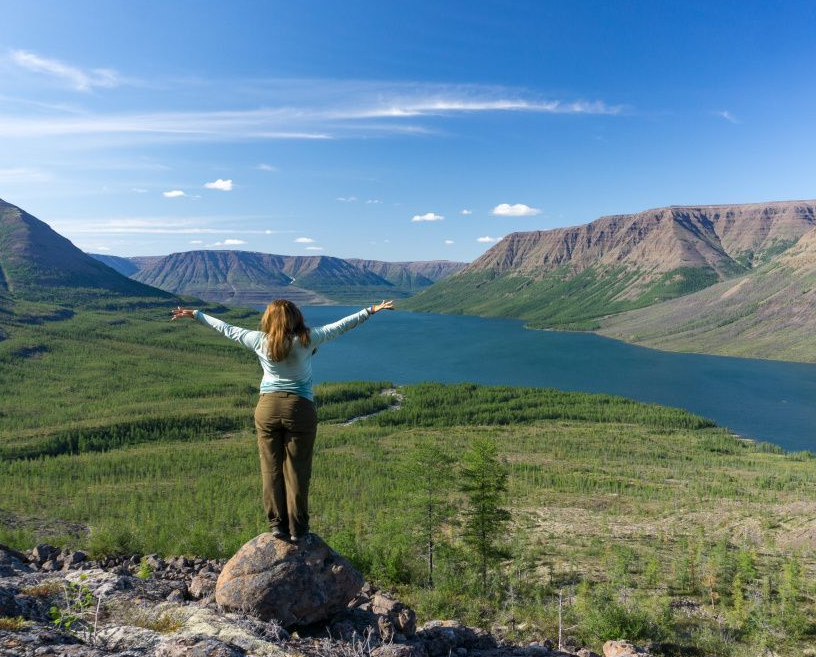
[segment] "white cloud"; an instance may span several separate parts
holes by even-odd
[[[246,241],[238,239],[233,238],[229,238],[222,241],[216,242],[210,246],[235,246],[239,245],[246,244]]]
[[[264,163],[261,163],[257,165],[256,169],[263,171],[270,172],[277,172],[278,168],[268,164]]]
[[[224,228],[210,227],[206,224],[217,222],[224,225],[234,223],[237,219],[248,221],[265,219],[265,217],[256,215],[246,215],[232,216],[212,215],[182,219],[172,216],[158,216],[132,217],[98,220],[84,220],[80,221],[53,219],[52,227],[64,234],[159,234],[210,235],[236,234],[247,235],[293,234],[295,230],[268,230]]]
[[[464,216],[471,215],[472,215],[472,210],[468,209],[462,209],[460,213],[462,215],[466,215]]]
[[[368,204],[380,204],[381,202],[380,200],[376,199],[369,199],[365,202]]]
[[[444,219],[444,216],[431,212],[421,215],[414,215],[411,220],[413,222],[429,222],[440,221]]]
[[[201,240],[193,240],[188,243],[192,244],[203,244],[203,241]]]
[[[449,239],[443,241],[445,245],[450,245],[454,244],[454,241]]]
[[[184,191],[180,190],[169,190],[171,191],[166,191],[162,193],[165,198],[176,198],[183,197],[187,196]]]
[[[67,82],[72,88],[78,91],[90,91],[95,87],[110,88],[118,86],[120,81],[117,71],[101,68],[88,71],[64,63],[58,60],[46,58],[24,50],[13,50],[10,54],[10,59],[17,66],[33,72],[49,75]]]
[[[354,195],[349,197],[337,197],[336,200],[342,202],[353,202],[357,201],[357,199]]]
[[[492,215],[516,217],[520,216],[533,216],[541,213],[540,209],[528,206],[524,204],[512,204],[502,203],[493,208]]]
[[[131,191],[141,194],[149,192],[147,191],[149,190],[142,188],[137,188],[133,187]]]
[[[204,184],[205,189],[210,189],[224,191],[232,191],[233,187],[233,183],[232,179],[227,179],[225,180],[220,178],[212,182],[208,182]]]
[[[102,245],[98,245],[100,246],[96,246],[96,250],[99,251],[109,251],[111,250],[110,247]]]
[[[738,124],[742,122],[731,113],[726,110],[716,112],[716,115],[734,124]]]
[[[492,243],[497,242],[502,238],[496,238],[489,236],[481,236],[483,237],[478,237],[476,241],[482,243]]]
[[[295,243],[299,243],[308,244],[313,243],[315,240],[311,238],[307,237],[299,237],[294,240]]]
[[[306,247],[306,250],[319,251],[325,250],[323,249],[325,248],[318,246],[310,246]]]

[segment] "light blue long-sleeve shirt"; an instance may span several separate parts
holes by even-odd
[[[203,324],[212,328],[256,353],[263,370],[263,376],[260,386],[260,393],[281,391],[290,392],[310,400],[313,399],[311,362],[313,353],[317,347],[367,320],[373,314],[367,308],[333,323],[310,329],[310,345],[302,346],[298,338],[294,337],[288,357],[279,362],[274,362],[267,355],[267,336],[265,332],[249,330],[230,325],[223,321],[195,309],[194,317]]]

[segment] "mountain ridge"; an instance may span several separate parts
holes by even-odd
[[[461,268],[466,264],[449,261],[390,262],[360,259],[344,259],[326,255],[298,256],[279,255],[252,251],[224,250],[193,250],[161,256],[140,256],[128,258],[103,254],[88,254],[136,280],[175,293],[192,295],[213,302],[258,305],[276,297],[286,297],[297,303],[313,305],[368,301],[375,297],[404,298],[430,285],[441,277]]]
[[[406,305],[413,310],[519,317],[538,327],[595,329],[599,318],[682,296],[745,273],[765,263],[792,246],[804,234],[816,226],[816,201],[780,201],[764,203],[668,206],[630,214],[607,215],[587,224],[550,230],[511,233],[468,266],[408,301]]]

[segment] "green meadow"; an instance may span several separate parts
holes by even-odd
[[[389,382],[352,382],[317,386],[320,424],[311,494],[312,528],[353,561],[369,579],[391,589],[417,610],[421,620],[450,616],[527,640],[557,636],[559,597],[566,631],[597,650],[605,639],[625,636],[641,643],[656,642],[655,653],[690,655],[757,655],[768,646],[781,655],[798,655],[816,640],[814,598],[816,490],[816,457],[736,438],[709,421],[686,412],[614,397],[540,389],[426,383],[398,388],[402,404],[395,410]],[[169,321],[169,309],[153,301],[142,306],[94,307],[73,314],[40,304],[21,306],[1,320],[0,363],[0,542],[27,549],[40,540],[85,548],[95,555],[129,552],[229,557],[244,542],[264,530],[257,450],[251,424],[259,369],[254,355],[196,324]],[[494,536],[503,556],[491,566],[489,585],[481,588],[474,560],[461,535],[469,498],[460,490],[463,457],[481,440],[493,441],[508,482],[502,501],[512,520]],[[430,447],[452,464],[431,481],[452,512],[439,527],[433,588],[428,587],[419,486],[414,467]],[[230,322],[253,327],[258,313],[212,307]]]

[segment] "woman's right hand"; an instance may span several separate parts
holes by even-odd
[[[178,307],[172,311],[171,321],[183,318],[195,319],[194,312],[196,311],[192,309],[186,309]]]
[[[393,310],[393,301],[391,300],[387,301],[383,300],[380,304],[372,304],[371,308],[372,314],[373,314],[381,310]]]

